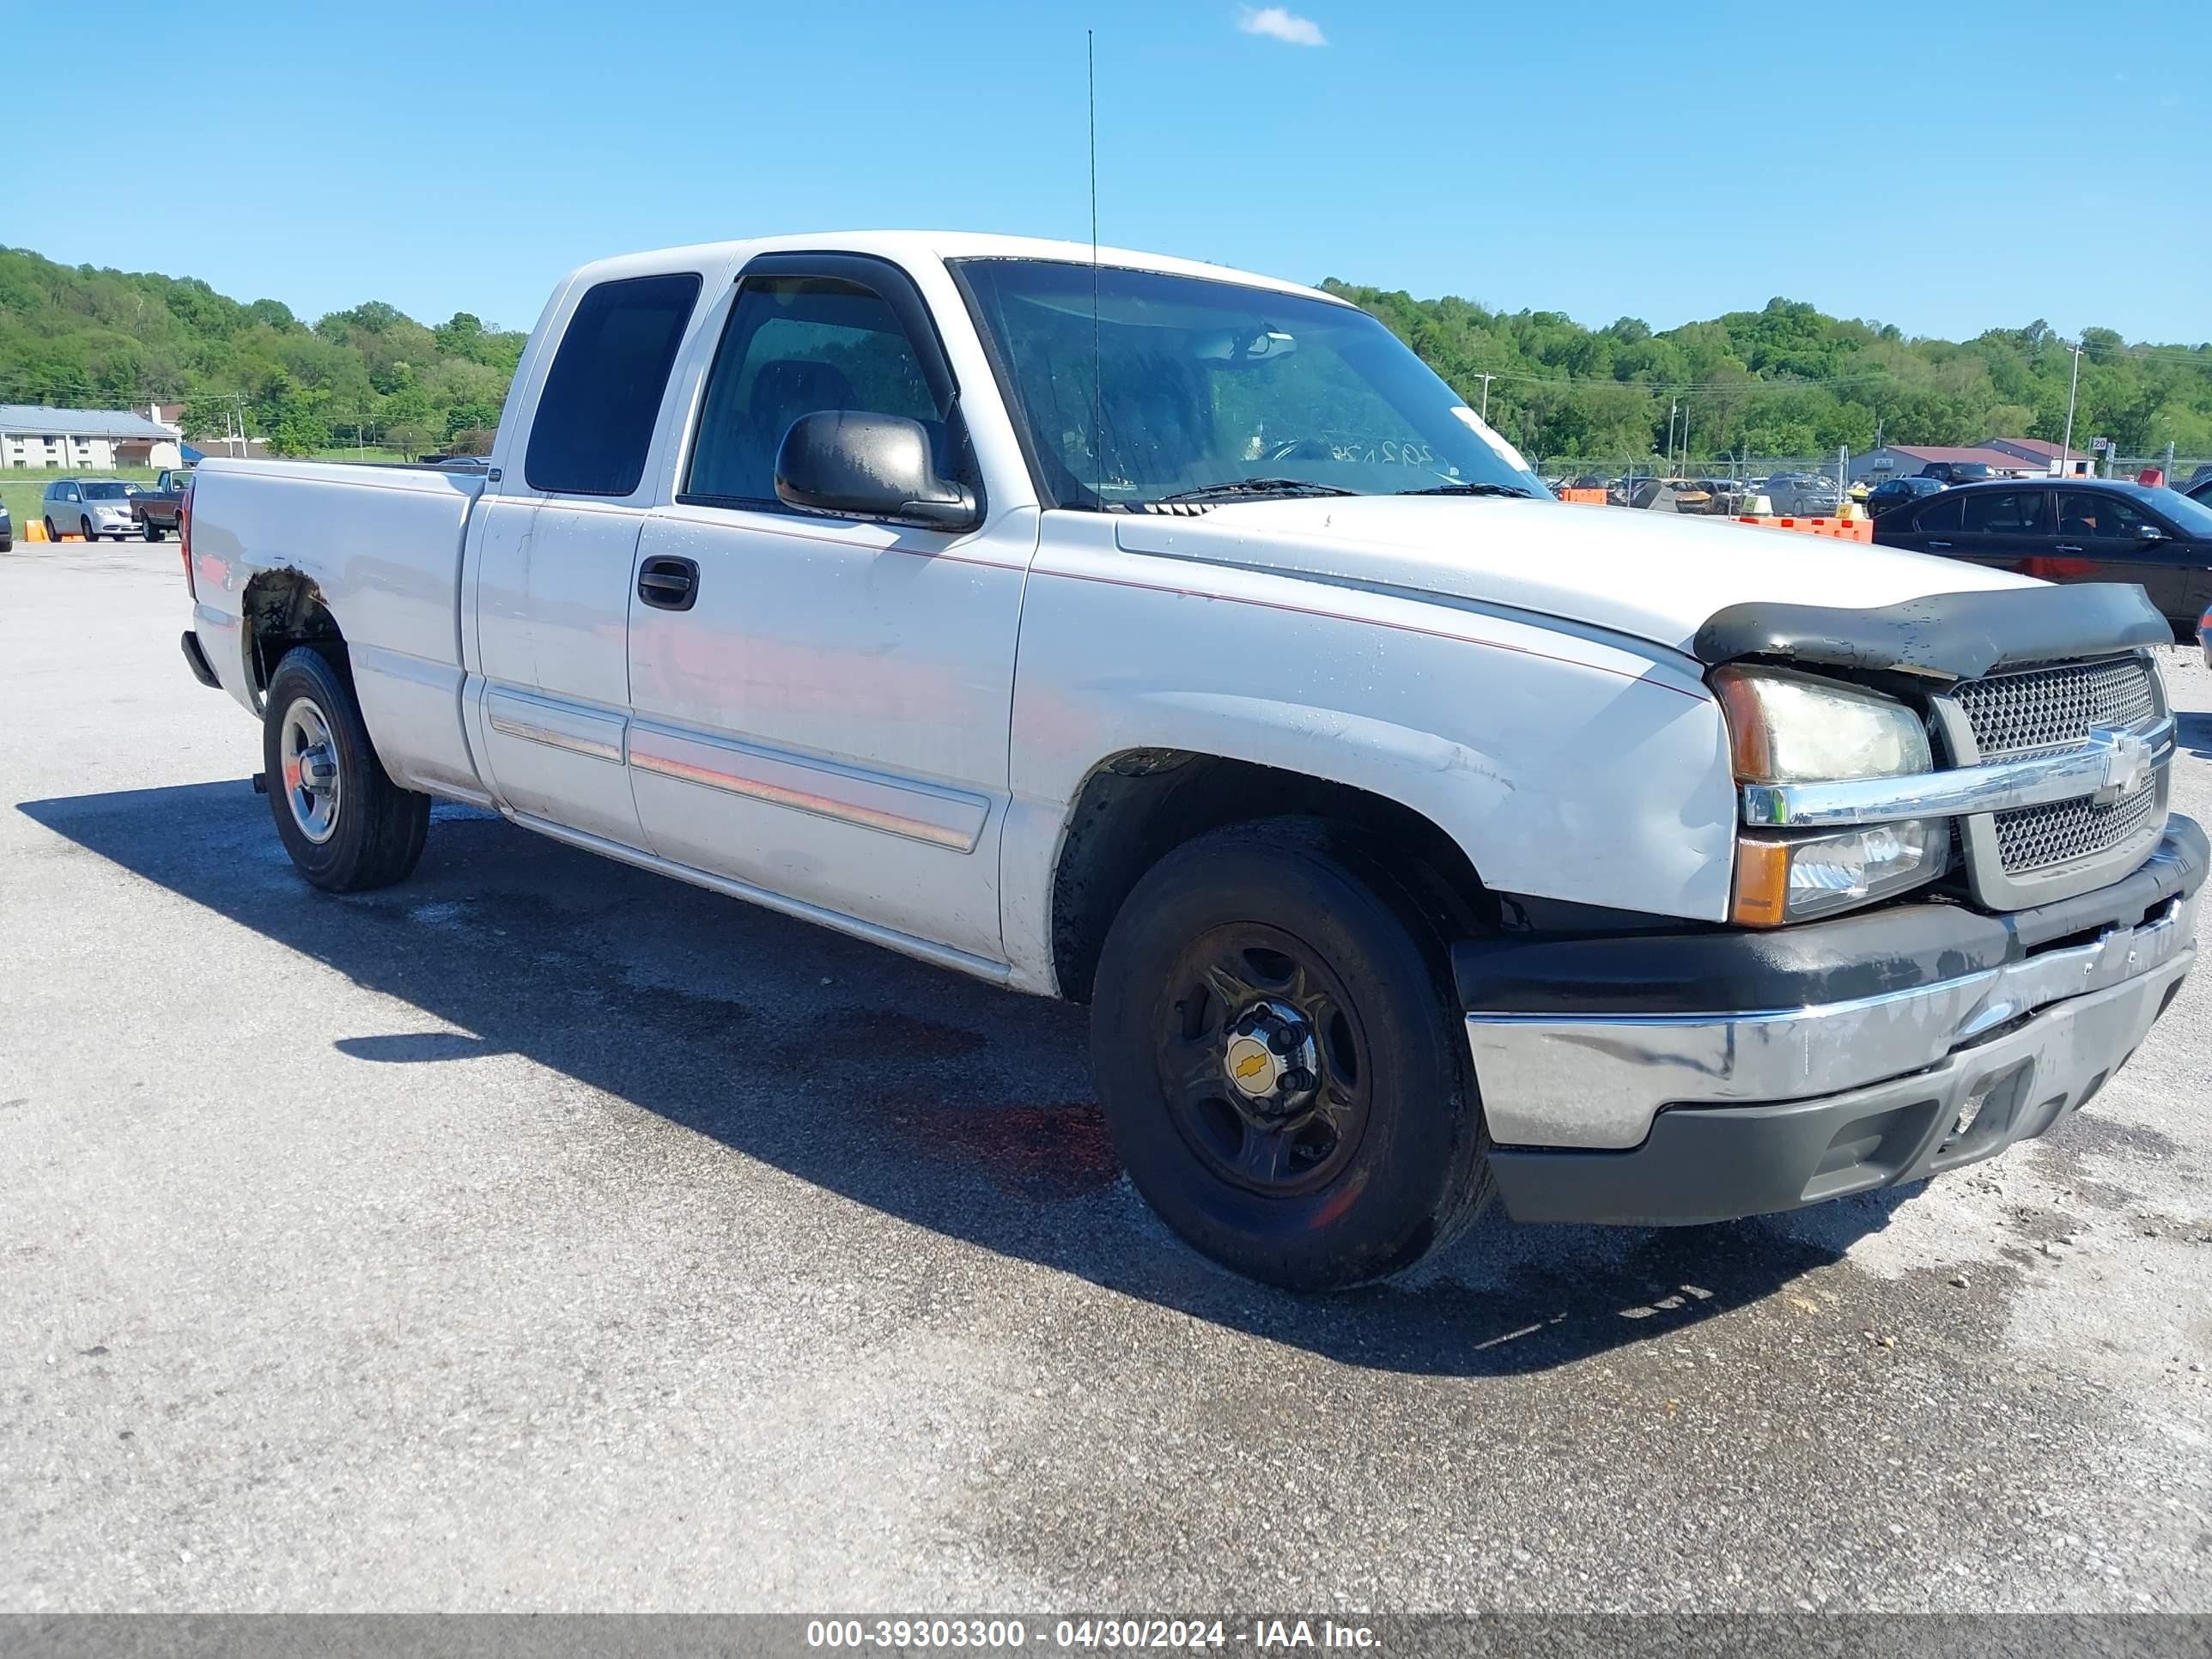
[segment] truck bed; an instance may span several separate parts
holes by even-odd
[[[329,611],[344,617],[348,654],[365,720],[391,771],[402,781],[472,798],[481,791],[460,728],[460,582],[465,532],[486,476],[477,469],[210,458],[197,470],[191,542],[197,630],[223,688],[252,709],[257,697],[245,611],[248,586],[269,572],[295,572],[313,583]]]

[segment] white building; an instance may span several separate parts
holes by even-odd
[[[132,411],[64,409],[33,405],[0,404],[0,467],[102,471],[120,465],[171,467],[180,465],[179,431]]]

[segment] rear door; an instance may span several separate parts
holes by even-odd
[[[1876,519],[1873,530],[1877,544],[1955,557],[1961,520],[1960,497],[1947,490],[1917,509],[1907,507]]]
[[[511,400],[507,419],[523,418],[528,440],[519,453],[505,449],[471,520],[470,562],[473,626],[469,708],[487,785],[510,811],[635,848],[645,846],[623,761],[629,697],[628,626],[633,558],[655,475],[653,459],[665,387],[703,283],[700,272],[675,272],[602,282],[577,295],[533,402]]]
[[[2029,561],[2051,555],[2055,539],[2051,490],[2037,485],[2012,489],[1972,489],[1960,492],[1961,521],[1952,556],[1996,568],[2025,571]]]

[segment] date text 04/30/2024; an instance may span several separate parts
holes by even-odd
[[[1260,1651],[1306,1649],[1364,1650],[1376,1646],[1376,1632],[1367,1626],[1340,1624],[1333,1620],[1256,1620],[1239,1627],[1219,1619],[1061,1619],[1034,1625],[1018,1619],[848,1619],[809,1620],[805,1632],[808,1647],[820,1649],[1016,1649],[1033,1644],[1087,1651],[1203,1650],[1243,1645]]]

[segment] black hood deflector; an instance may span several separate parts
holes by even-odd
[[[2139,586],[2104,583],[2041,586],[1931,595],[1881,607],[1860,609],[1759,601],[1729,605],[1711,615],[1692,641],[1693,654],[1709,665],[1759,658],[1869,672],[1899,672],[1947,680],[1974,679],[2001,667],[2094,657],[2139,647],[2172,642],[2169,624]]]

